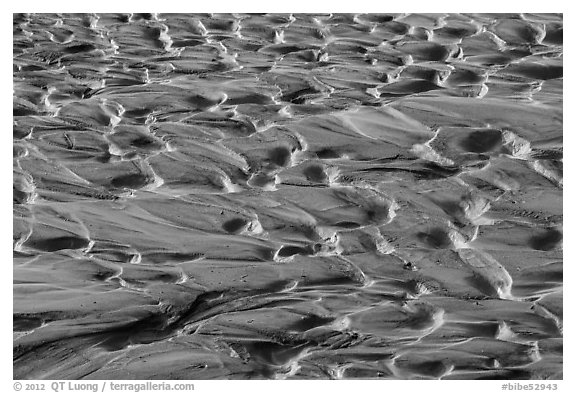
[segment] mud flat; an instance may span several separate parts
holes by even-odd
[[[13,20],[13,170],[14,379],[562,379],[563,333],[563,112],[563,18],[552,14],[201,14],[15,14]]]

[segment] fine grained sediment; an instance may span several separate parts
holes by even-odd
[[[411,379],[562,379],[562,221],[563,153],[562,132],[563,18],[552,14],[15,14],[13,18],[14,124],[13,131],[14,291],[14,379],[287,379],[384,378]]]

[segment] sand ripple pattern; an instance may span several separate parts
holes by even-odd
[[[226,14],[27,14],[14,16],[13,202],[14,220],[14,379],[317,379],[386,378],[405,379],[556,379],[562,377],[562,161],[563,16],[548,14]]]

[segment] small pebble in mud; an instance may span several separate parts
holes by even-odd
[[[416,266],[411,262],[405,262],[403,268],[406,270],[414,271],[418,270]]]

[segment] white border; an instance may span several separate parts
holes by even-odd
[[[8,219],[12,216],[10,197],[12,193],[10,189],[12,174],[10,167],[12,126],[11,68],[12,38],[12,12],[132,12],[137,11],[170,12],[308,12],[477,12],[564,12],[565,42],[565,64],[564,69],[568,71],[564,78],[565,106],[569,108],[575,103],[571,96],[575,93],[571,72],[575,64],[572,57],[574,16],[566,2],[556,1],[528,2],[496,0],[468,1],[428,1],[420,0],[387,2],[383,0],[367,1],[341,1],[315,0],[266,1],[242,0],[235,2],[229,0],[166,2],[143,0],[99,0],[90,2],[70,1],[29,0],[25,1],[4,0],[2,6],[1,21],[2,53],[6,54],[4,61],[0,62],[2,79],[2,139],[1,168],[3,189],[1,193],[2,221],[0,240],[2,256],[0,263],[4,264],[0,287],[4,308],[0,310],[1,324],[0,370],[2,391],[13,392],[12,369],[12,263],[12,229]],[[269,393],[271,389],[282,391],[297,389],[330,389],[330,393],[347,392],[360,388],[376,391],[419,390],[461,393],[464,388],[469,392],[498,392],[503,381],[348,381],[335,382],[317,381],[195,381],[196,391],[220,389]],[[576,238],[572,223],[576,223],[574,209],[571,205],[571,198],[575,197],[572,170],[576,169],[572,154],[575,145],[574,110],[564,111],[564,145],[569,149],[564,154],[566,162],[564,221],[564,282],[570,285],[574,275],[574,249],[570,241]],[[558,391],[564,391],[574,383],[576,371],[574,363],[574,311],[570,300],[575,298],[574,287],[569,285],[565,288],[564,327],[564,381],[555,381],[560,387]]]

